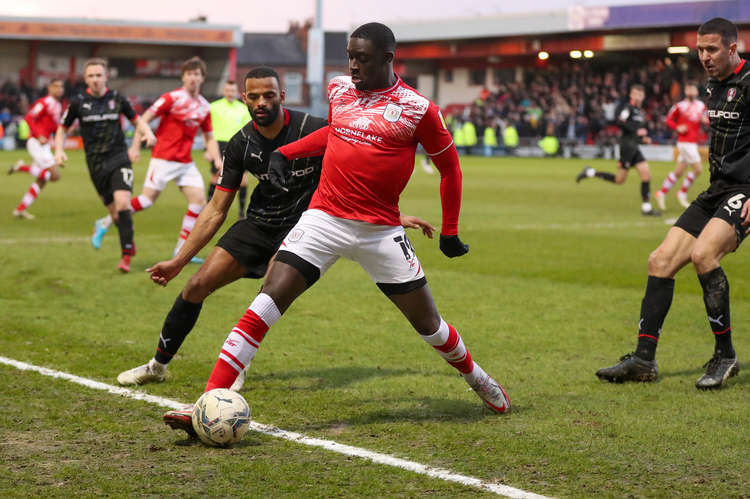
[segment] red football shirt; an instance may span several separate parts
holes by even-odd
[[[162,95],[149,109],[155,116],[162,117],[156,132],[157,142],[153,149],[152,157],[182,163],[189,163],[193,161],[191,154],[192,147],[195,136],[199,127],[205,133],[211,132],[210,105],[206,99],[199,94],[195,97],[191,96],[183,87]]]
[[[49,95],[37,100],[26,115],[25,119],[29,127],[31,136],[35,138],[46,137],[48,138],[55,133],[60,123],[62,111],[61,103],[56,99]]]
[[[686,98],[673,106],[670,110],[666,119],[667,126],[675,131],[678,125],[687,125],[687,130],[683,133],[678,134],[678,141],[681,142],[695,143],[699,142],[700,136],[700,126],[706,115],[706,107],[704,103],[697,99],[691,102]]]
[[[321,210],[336,217],[392,226],[400,225],[398,204],[400,195],[412,174],[417,144],[421,143],[428,155],[437,156],[453,146],[452,138],[436,105],[407,85],[398,76],[394,85],[381,91],[358,91],[348,75],[332,79],[328,87],[329,107],[329,133],[319,186],[308,208]],[[460,169],[452,176],[450,192],[451,206],[450,225],[457,225],[460,202]]]

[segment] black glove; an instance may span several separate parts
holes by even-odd
[[[469,245],[462,242],[457,235],[442,235],[441,233],[439,245],[440,249],[447,257],[451,258],[464,255],[469,252]]]
[[[269,158],[268,169],[267,173],[268,179],[273,186],[285,192],[288,192],[287,183],[288,183],[289,161],[277,149],[271,153]]]

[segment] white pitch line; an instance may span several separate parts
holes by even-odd
[[[488,483],[473,477],[456,473],[446,469],[433,467],[389,455],[339,443],[334,441],[309,437],[298,433],[259,423],[252,421],[249,428],[260,433],[314,447],[318,447],[345,455],[363,458],[376,463],[398,468],[446,481],[473,487],[507,497],[517,499],[549,499],[548,497],[500,484]],[[59,379],[63,379],[86,387],[124,396],[132,399],[144,401],[163,407],[176,410],[183,409],[188,405],[180,402],[121,387],[115,386],[63,372],[30,364],[1,356],[0,363],[22,370],[34,371],[44,375]]]

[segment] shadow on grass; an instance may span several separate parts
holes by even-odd
[[[253,373],[246,383],[248,388],[257,383],[264,383],[278,381],[290,381],[299,380],[304,382],[305,386],[295,386],[294,389],[305,390],[314,390],[331,389],[345,387],[355,383],[375,378],[383,378],[414,375],[421,376],[426,372],[413,369],[396,369],[373,367],[347,366],[349,367],[319,368],[273,372],[265,374],[259,374]],[[442,373],[431,373],[430,376],[443,376],[448,374]]]

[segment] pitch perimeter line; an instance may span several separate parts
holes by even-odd
[[[449,470],[430,466],[361,448],[338,443],[334,441],[309,437],[302,434],[251,421],[250,429],[260,433],[310,446],[317,447],[345,455],[363,458],[372,462],[402,469],[442,480],[476,488],[514,499],[549,499],[548,497],[501,484],[488,483],[473,477],[456,473]],[[0,363],[22,370],[32,371],[58,379],[63,379],[86,387],[124,396],[132,399],[144,401],[163,407],[176,410],[184,409],[187,404],[169,399],[115,386],[63,372],[30,364],[1,356]]]

